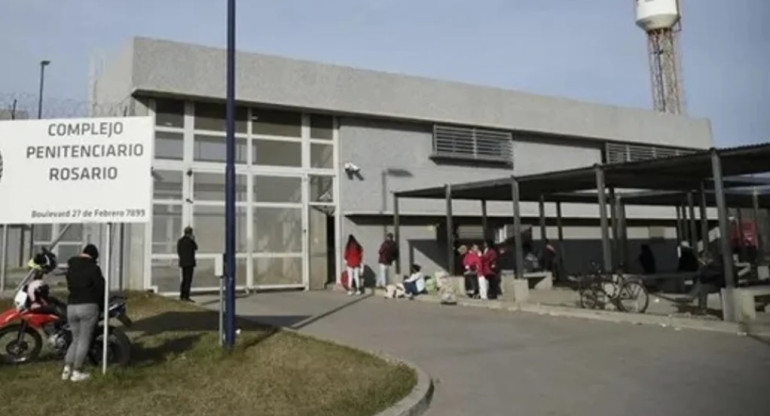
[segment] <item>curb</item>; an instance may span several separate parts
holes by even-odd
[[[770,327],[766,325],[759,325],[748,323],[739,323],[690,319],[683,317],[641,314],[607,311],[592,310],[539,304],[513,303],[507,303],[499,301],[482,301],[463,299],[457,299],[457,306],[482,308],[512,312],[520,312],[558,317],[562,317],[594,320],[607,322],[624,323],[639,325],[651,325],[663,327],[670,327],[676,330],[684,329],[714,332],[744,336],[749,335],[770,337]],[[426,296],[414,298],[421,301],[438,304],[440,299]]]
[[[384,359],[401,363],[411,368],[416,373],[417,379],[416,385],[409,394],[397,403],[389,408],[377,414],[376,416],[420,416],[428,410],[435,389],[433,381],[427,373],[412,363],[401,359],[391,359],[387,356],[380,354],[373,354]]]

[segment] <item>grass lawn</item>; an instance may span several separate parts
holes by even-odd
[[[217,341],[217,313],[149,294],[131,294],[128,299],[128,314],[135,322],[129,333],[132,343],[132,366],[83,383],[64,382],[59,379],[62,362],[50,356],[38,363],[20,366],[0,366],[0,416],[73,415],[157,416],[162,415],[313,415],[324,416],[373,415],[393,404],[410,392],[417,380],[414,372],[406,366],[393,364],[359,351],[244,321],[237,323],[242,330],[236,350],[228,354],[222,352]],[[0,300],[2,310],[10,306],[10,301]]]

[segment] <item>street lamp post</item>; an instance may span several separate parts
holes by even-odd
[[[52,62],[48,60],[42,60],[40,63],[40,79],[39,84],[38,107],[38,111],[37,118],[40,119],[42,118],[43,103],[44,83],[45,71],[45,67],[49,65]]]
[[[40,63],[39,96],[38,97],[38,107],[37,118],[42,120],[43,104],[44,85],[45,75],[45,70],[46,66],[50,65],[51,61],[49,60],[42,60]],[[34,246],[34,226],[32,223],[29,228],[29,242],[28,246],[29,252],[29,257],[33,256]],[[24,238],[24,234],[22,231],[22,239]],[[24,247],[23,240],[22,242],[22,247]]]
[[[225,328],[224,345],[226,349],[232,349],[235,341],[235,278],[236,272],[235,249],[236,242],[235,227],[235,103],[235,10],[236,4],[235,0],[228,0],[227,7],[227,14],[226,103],[226,158],[225,181],[225,254],[224,258],[225,266]]]

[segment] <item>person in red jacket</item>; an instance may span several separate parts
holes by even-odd
[[[482,273],[486,281],[487,293],[482,293],[482,298],[497,299],[498,295],[501,294],[499,277],[497,271],[497,261],[498,255],[493,242],[490,240],[486,240],[484,244],[483,252],[481,257]]]
[[[379,249],[379,261],[380,269],[377,281],[377,287],[383,289],[389,284],[388,281],[389,270],[393,263],[397,258],[397,246],[394,240],[394,236],[392,233],[388,233],[385,240],[384,240]]]
[[[364,293],[361,277],[363,252],[363,248],[351,233],[345,246],[344,259],[346,263],[348,279],[348,294],[351,295]]]
[[[469,297],[475,298],[479,296],[479,279],[481,276],[481,259],[479,253],[478,245],[473,245],[470,250],[464,245],[458,250],[462,258],[462,262],[464,270],[465,289],[468,296]]]

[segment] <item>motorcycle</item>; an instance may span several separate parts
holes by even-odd
[[[47,310],[41,311],[18,305],[0,314],[0,361],[9,364],[21,364],[35,361],[41,354],[44,335],[55,354],[61,358],[65,355],[72,341],[72,334],[70,328],[65,319]],[[128,337],[120,328],[110,325],[108,329],[108,342],[107,361],[109,365],[125,366],[129,363],[130,357],[131,343]],[[88,355],[89,360],[95,365],[100,365],[103,357],[104,321],[102,311],[97,327],[94,331],[90,344]],[[119,321],[126,327],[130,327],[132,323],[127,315],[125,298],[114,296],[109,299],[108,316]]]

